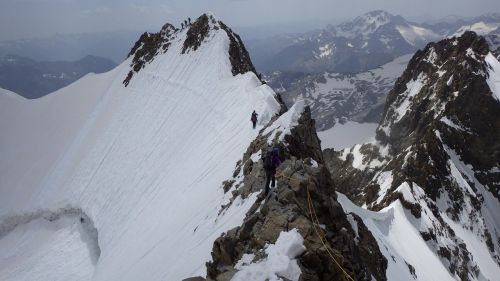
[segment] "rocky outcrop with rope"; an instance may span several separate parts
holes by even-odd
[[[244,254],[255,254],[255,262],[264,258],[266,245],[275,243],[281,232],[296,229],[304,239],[305,251],[296,258],[302,273],[299,280],[374,280],[386,280],[385,273],[387,261],[380,251],[376,241],[364,225],[360,218],[349,213],[350,219],[357,222],[354,229],[338,201],[334,185],[328,170],[323,166],[321,151],[309,110],[306,109],[297,125],[283,141],[273,143],[281,148],[282,163],[277,172],[277,185],[268,197],[259,199],[249,211],[242,225],[225,233],[214,242],[211,261],[207,263],[208,280],[230,280],[236,272],[235,266]],[[261,161],[253,162],[250,155],[267,148],[269,136],[261,135],[252,143],[235,174],[244,174],[244,180],[229,187],[235,197],[245,196],[263,189],[265,177]],[[291,146],[289,142],[297,144]]]

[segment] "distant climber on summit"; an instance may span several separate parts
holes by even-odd
[[[275,176],[277,167],[281,164],[281,161],[279,157],[279,147],[275,147],[271,150],[267,151],[266,155],[263,158],[263,163],[266,175],[265,194],[265,196],[267,196],[269,192],[269,185],[271,182],[271,187],[275,187]]]
[[[251,116],[251,120],[253,124],[253,129],[257,128],[256,127],[256,125],[258,114],[254,111],[256,110],[254,110]]]

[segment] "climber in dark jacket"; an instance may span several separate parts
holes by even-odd
[[[268,151],[264,158],[264,167],[266,174],[266,175],[265,193],[266,197],[269,192],[269,185],[271,182],[271,187],[275,187],[275,176],[277,167],[281,164],[281,161],[279,157],[279,148],[275,147],[270,151]]]
[[[255,111],[256,110],[254,110],[251,116],[251,120],[253,124],[253,129],[255,129],[258,115]]]

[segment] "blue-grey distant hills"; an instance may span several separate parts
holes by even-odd
[[[5,41],[0,42],[0,57],[12,54],[29,58],[39,61],[76,61],[88,55],[97,56],[107,58],[112,60],[116,63],[121,63],[126,57],[130,49],[142,32],[136,31],[114,31],[112,32],[102,32],[75,34],[59,34],[45,38],[36,38]]]
[[[352,20],[336,25],[329,25],[323,29],[305,33],[281,35],[259,40],[249,40],[246,45],[258,70],[263,72],[278,71],[287,71],[307,73],[335,72],[340,73],[357,73],[369,70],[389,62],[399,56],[412,53],[424,47],[427,43],[440,40],[447,37],[460,35],[469,30],[486,37],[493,50],[499,44],[500,24],[500,14],[490,14],[472,18],[461,18],[433,23],[416,23],[409,21],[398,15],[393,15],[385,11],[377,10],[362,15]]]
[[[16,55],[7,55],[0,58],[0,87],[14,92],[26,98],[33,99],[41,97],[57,90],[77,80],[90,72],[99,73],[107,72],[115,67],[116,63],[110,59],[93,56],[86,56],[79,60],[70,62],[66,61],[37,61]]]

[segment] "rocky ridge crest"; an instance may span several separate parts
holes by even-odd
[[[181,36],[185,36],[181,52],[181,55],[187,54],[192,51],[196,51],[202,45],[204,41],[208,39],[211,32],[216,32],[222,29],[227,35],[230,42],[228,55],[232,68],[232,75],[242,74],[250,71],[253,72],[260,78],[255,69],[247,51],[239,36],[235,33],[221,21],[217,19],[211,14],[204,14],[191,23],[190,19],[185,21],[179,29],[169,23],[165,24],[159,32],[155,33],[144,32],[129,53],[128,57],[132,57],[131,69],[123,82],[124,86],[128,86],[134,74],[138,72],[154,60],[156,56],[167,52],[174,40]]]

